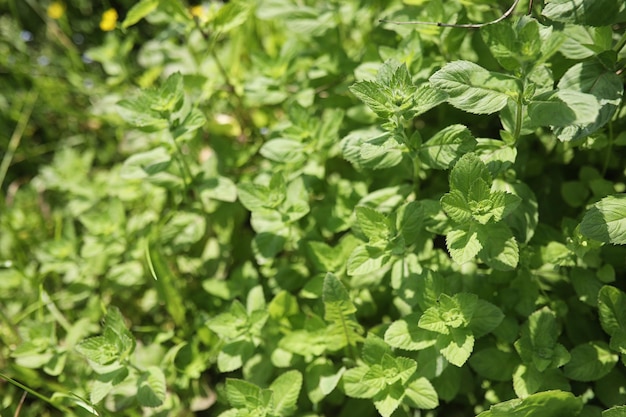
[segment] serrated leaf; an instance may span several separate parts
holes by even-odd
[[[448,169],[463,155],[473,150],[476,145],[476,141],[467,127],[458,124],[449,126],[438,132],[421,146],[419,150],[420,159],[433,168],[438,169]]]
[[[337,370],[330,360],[322,358],[318,358],[306,367],[305,382],[308,398],[314,403],[319,403],[335,389],[345,371],[343,367]]]
[[[601,105],[596,97],[590,94],[576,90],[555,90],[549,92],[543,93],[533,98],[528,105],[528,114],[533,125],[536,126],[550,126],[554,128],[566,128],[572,126],[582,126],[589,125],[595,122],[601,109]],[[558,130],[559,137],[563,134],[564,130]]]
[[[405,387],[405,391],[406,401],[412,406],[421,409],[435,409],[439,404],[437,393],[431,383],[425,378],[418,378]]]
[[[607,375],[614,367],[618,360],[618,356],[612,353],[606,343],[602,342],[590,342],[576,346],[570,351],[571,359],[564,367],[564,373],[567,378],[578,381],[595,381]]]
[[[619,244],[626,244],[626,194],[622,193],[603,198],[586,212],[580,226],[580,232],[587,237],[606,243]]]
[[[142,374],[138,382],[137,398],[139,405],[146,407],[157,407],[163,404],[166,396],[166,383],[165,376],[161,369],[155,366],[150,366]]]
[[[249,18],[251,10],[250,3],[243,1],[233,1],[220,7],[212,22],[215,31],[225,33],[245,23]]]
[[[521,199],[517,196],[513,194],[500,191],[492,192],[489,198],[492,204],[491,208],[491,212],[493,215],[493,221],[497,222],[508,216],[510,214],[520,205]]]
[[[119,356],[119,351],[117,345],[103,336],[96,336],[84,340],[77,344],[75,348],[77,351],[88,359],[100,365],[106,365],[115,361]]]
[[[468,153],[460,158],[454,166],[449,177],[450,189],[460,191],[463,195],[468,196],[475,181],[480,180],[484,181],[487,184],[491,185],[493,181],[490,173],[486,165],[473,153]]]
[[[403,205],[395,212],[396,228],[405,239],[407,246],[414,242],[419,232],[422,228],[424,213],[423,207],[417,200]]]
[[[266,158],[270,160],[282,163],[299,164],[305,161],[308,157],[304,143],[291,139],[277,138],[278,139],[273,139],[267,142],[260,148],[259,153]]]
[[[468,230],[462,229],[454,229],[447,233],[446,238],[446,246],[452,258],[456,263],[461,264],[472,260],[484,248],[478,237],[478,232],[474,227],[470,226]]]
[[[490,410],[480,413],[477,417],[565,417],[576,416],[583,409],[583,400],[568,392],[554,390],[534,394],[522,399],[514,399],[502,402],[495,405],[491,406]]]
[[[245,208],[251,211],[259,210],[270,206],[269,193],[268,187],[259,184],[249,183],[242,183],[237,185],[237,192],[239,200]]]
[[[353,250],[348,260],[347,267],[347,273],[352,276],[370,273],[381,269],[389,263],[390,259],[390,254],[381,248],[368,245],[360,245]]]
[[[418,86],[414,94],[414,117],[418,116],[446,101],[447,95],[442,91],[435,88],[432,85],[424,83]]]
[[[360,333],[362,329],[356,320],[354,314],[357,310],[350,298],[348,293],[342,283],[333,274],[329,272],[324,279],[322,300],[323,298],[325,313],[324,318],[330,325],[327,331],[329,334],[337,336],[334,340],[333,350],[337,350],[347,346],[352,346],[362,339]]]
[[[384,340],[372,333],[368,333],[367,337],[362,348],[361,356],[364,362],[369,365],[381,364],[384,356],[392,354],[390,347],[386,344]]]
[[[435,346],[448,361],[457,367],[461,367],[469,358],[473,350],[475,338],[469,329],[458,328],[456,329],[450,329],[449,334],[442,334],[438,336]]]
[[[479,233],[478,238],[483,247],[478,256],[484,262],[495,269],[505,271],[515,269],[519,261],[519,248],[516,240],[508,226],[502,223],[490,223],[478,229]]]
[[[127,28],[135,24],[148,15],[157,8],[159,4],[159,0],[140,0],[138,3],[134,4],[128,12],[125,19],[122,23],[122,28],[126,29]]]
[[[623,2],[611,0],[550,0],[542,10],[542,15],[547,17],[552,20],[560,22],[571,23],[593,26],[606,26],[625,21],[626,19],[626,6]]]
[[[490,347],[473,353],[469,360],[469,364],[476,373],[485,378],[497,381],[510,381],[516,368],[519,363],[518,359],[514,352],[508,352],[500,350],[495,347]]]
[[[513,374],[513,387],[515,392],[518,397],[523,398],[527,397],[537,392],[540,388],[543,381],[542,374],[533,366],[527,366],[521,363],[517,368]]]
[[[231,372],[241,368],[253,355],[255,347],[251,340],[244,339],[229,342],[223,345],[220,350],[217,357],[217,365],[220,372]]]
[[[412,314],[392,323],[385,332],[384,339],[386,343],[393,347],[405,350],[421,350],[434,345],[436,341],[437,333],[420,328],[417,324],[420,314]]]
[[[274,413],[280,416],[290,416],[295,411],[297,401],[302,385],[303,378],[301,373],[296,370],[291,370],[282,374],[273,381],[269,388],[273,393],[273,405]]]
[[[371,398],[379,393],[379,387],[371,384],[369,385],[362,382],[365,375],[369,371],[370,367],[366,366],[359,366],[346,370],[342,377],[343,386],[347,396],[355,398]]]
[[[472,219],[472,212],[469,204],[466,198],[461,191],[454,189],[447,193],[440,200],[442,209],[454,222],[462,224],[468,222]]]
[[[470,322],[469,326],[476,338],[480,338],[498,327],[504,318],[504,315],[498,307],[484,300],[477,300]]]
[[[616,333],[626,331],[626,294],[615,287],[609,286],[602,286],[598,295],[598,309],[600,317],[600,322],[603,329],[606,333],[612,336]]]
[[[389,221],[385,215],[367,206],[357,206],[355,210],[357,223],[360,229],[371,242],[374,243],[387,240],[390,230]]]
[[[226,378],[226,395],[229,402],[234,408],[240,408],[252,410],[264,406],[266,406],[269,401],[267,394],[264,394],[260,388],[254,384],[238,379]]]
[[[520,87],[517,79],[506,75],[489,71],[474,63],[467,61],[456,61],[447,64],[441,69],[432,75],[429,80],[432,85],[448,94],[448,102],[459,109],[476,114],[490,114],[501,110],[507,103],[508,99],[516,99],[520,92]]]
[[[404,388],[398,383],[387,387],[387,389],[379,393],[373,400],[376,408],[380,414],[384,417],[390,417],[391,415],[398,407],[400,405],[404,395]]]
[[[383,92],[383,86],[377,82],[369,81],[362,81],[354,84],[349,87],[350,91],[364,103],[381,118],[387,118],[391,113],[391,108],[388,103],[388,98]]]
[[[361,168],[376,169],[384,169],[393,167],[399,164],[403,158],[403,150],[404,146],[399,144],[391,135],[388,131],[382,133],[378,130],[357,130],[352,132],[342,139],[340,144],[344,158],[354,165]]]
[[[125,179],[143,179],[167,170],[171,163],[171,157],[167,151],[162,147],[158,147],[148,151],[135,154],[128,158],[124,162],[120,171],[120,176]]]
[[[602,412],[602,417],[626,417],[626,406],[616,406]]]

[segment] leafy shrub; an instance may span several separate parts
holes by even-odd
[[[336,416],[626,416],[626,250],[626,153],[626,110],[623,103],[626,32],[626,4],[617,0],[554,0],[532,5],[527,16],[522,3],[508,19],[497,2],[272,0],[209,2],[190,7],[177,0],[120,1],[105,9],[79,0],[67,2],[10,2],[0,20],[4,97],[0,102],[0,122],[9,135],[2,140],[0,243],[0,411],[11,416],[95,415]],[[440,25],[380,23],[380,19],[445,23]],[[485,22],[477,29],[448,26],[452,23]]]

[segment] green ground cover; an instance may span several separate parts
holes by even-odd
[[[497,0],[270,0],[185,2],[181,0],[64,1],[0,0],[0,415],[5,416],[207,416],[582,417],[626,417],[626,109],[623,101],[626,61],[626,3],[619,0],[559,0],[500,4]]]

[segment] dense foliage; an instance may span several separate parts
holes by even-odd
[[[605,417],[626,416],[626,107],[623,101],[626,60],[626,3],[621,0],[572,0],[520,1],[511,17],[497,0],[246,0],[187,4],[180,0],[65,1],[3,0],[0,17],[0,150],[0,414],[10,416],[242,416]],[[480,28],[382,22],[378,20],[477,24]]]

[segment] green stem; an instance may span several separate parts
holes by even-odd
[[[620,39],[614,47],[613,50],[617,52],[618,54],[626,45],[626,33],[624,33],[621,37]]]
[[[33,110],[36,100],[38,96],[38,92],[31,90],[27,96],[15,129],[10,139],[7,150],[0,165],[0,188],[1,188],[13,158],[22,138]]]
[[[13,379],[1,372],[0,373],[0,378],[1,378],[15,386],[23,390],[63,412],[67,415],[72,415],[71,411],[65,407],[54,403],[51,399],[43,395],[23,384]]]
[[[517,101],[517,103],[515,129],[513,136],[516,144],[518,140],[521,133],[522,123],[523,109],[523,105],[521,96],[520,96]]]

